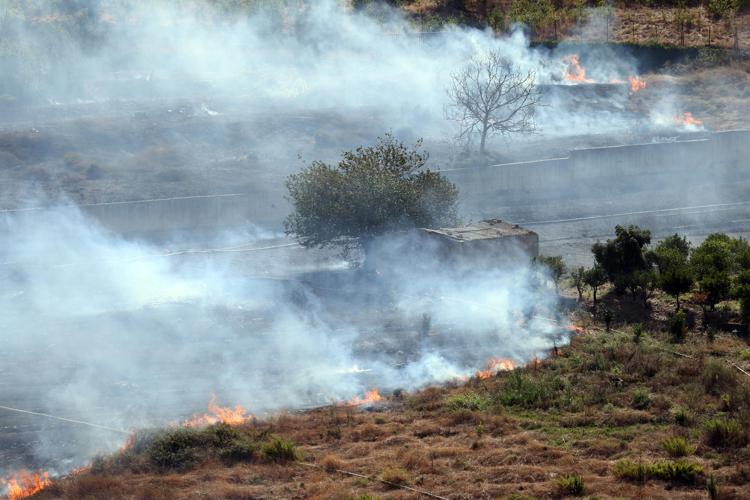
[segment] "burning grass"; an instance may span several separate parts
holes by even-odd
[[[137,433],[119,454],[97,460],[90,471],[55,481],[37,494],[37,498],[81,498],[89,488],[97,498],[154,497],[185,498],[204,495],[231,498],[261,497],[336,498],[413,498],[412,493],[399,489],[400,484],[450,498],[505,497],[520,494],[537,497],[584,495],[650,498],[692,498],[705,496],[704,482],[710,476],[723,496],[740,498],[750,485],[748,437],[750,391],[746,377],[725,363],[727,359],[749,368],[740,355],[747,342],[728,334],[718,333],[713,341],[693,330],[678,348],[669,342],[666,313],[662,319],[660,298],[654,300],[655,319],[645,322],[636,343],[631,329],[615,325],[610,334],[588,319],[585,335],[574,336],[571,346],[559,349],[556,356],[510,371],[397,396],[380,393],[379,405],[337,405],[299,414],[284,414],[234,425],[218,423],[203,428],[185,427]],[[673,309],[669,299],[664,298],[664,308]]]

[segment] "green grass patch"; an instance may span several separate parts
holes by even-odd
[[[557,486],[559,491],[562,495],[575,496],[579,496],[583,495],[585,490],[584,481],[580,475],[574,474],[567,474],[557,478]]]
[[[693,454],[695,451],[695,447],[690,445],[683,437],[678,436],[674,436],[663,440],[662,445],[663,449],[671,456],[676,458],[683,457]]]
[[[621,478],[638,482],[643,482],[649,479],[657,479],[667,481],[672,483],[695,484],[703,474],[703,470],[699,465],[682,460],[672,461],[642,462],[636,462],[628,459],[624,459],[617,462],[614,466],[613,471],[615,475]]]
[[[269,461],[278,463],[282,463],[299,460],[300,456],[300,453],[295,444],[280,437],[273,437],[271,441],[264,443],[261,448],[261,453],[264,458]]]
[[[737,420],[724,417],[715,417],[708,420],[704,425],[704,435],[707,443],[713,447],[722,448],[740,448],[745,446],[748,442],[748,436],[741,424]]]
[[[488,397],[473,391],[452,395],[445,400],[445,406],[450,412],[455,412],[463,410],[476,411],[483,411],[489,408],[491,402]]]

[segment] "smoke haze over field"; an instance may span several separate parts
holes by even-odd
[[[164,424],[203,409],[212,392],[226,405],[240,403],[254,411],[322,404],[361,395],[371,387],[409,389],[474,373],[490,356],[501,355],[522,363],[564,341],[554,320],[556,299],[540,273],[521,258],[505,268],[463,265],[437,273],[441,265],[428,247],[419,254],[420,267],[396,243],[388,242],[379,252],[391,263],[378,280],[331,272],[304,280],[269,279],[293,265],[276,254],[267,278],[243,275],[245,266],[231,258],[222,262],[208,256],[186,259],[160,257],[158,249],[123,240],[105,232],[73,210],[59,208],[42,224],[29,225],[16,221],[0,249],[0,340],[3,346],[3,397],[37,411],[123,429]],[[122,436],[75,425],[53,425],[43,419],[33,456],[37,461],[63,470],[84,463],[92,454],[119,445]],[[431,317],[433,336],[419,341],[420,323],[425,313]],[[30,387],[34,389],[20,396],[14,388]]]
[[[563,79],[567,64],[558,53],[542,48],[531,49],[521,29],[506,37],[496,37],[492,32],[453,26],[434,36],[413,37],[414,28],[396,11],[382,6],[375,17],[346,8],[334,0],[314,2],[288,2],[286,7],[260,8],[249,14],[227,16],[201,2],[158,2],[138,3],[103,0],[77,3],[64,9],[58,4],[9,8],[0,22],[9,35],[0,62],[9,78],[0,84],[0,94],[38,102],[66,104],[136,98],[147,99],[166,97],[251,97],[248,111],[272,109],[274,105],[304,109],[361,108],[374,110],[397,130],[406,129],[417,135],[450,136],[443,115],[448,77],[468,59],[494,49],[513,60],[522,71],[534,71],[539,83],[566,83]],[[622,113],[628,92],[623,90],[610,111],[571,117],[560,115],[564,103],[553,94],[540,118],[547,133],[569,132],[571,123],[580,131],[620,128],[628,117]],[[588,79],[598,82],[623,81],[636,72],[635,61],[603,48],[584,55]]]
[[[521,256],[511,264],[480,262],[446,268],[427,246],[414,261],[397,241],[385,241],[380,250],[388,263],[376,279],[351,270],[344,260],[278,242],[284,175],[300,167],[297,156],[328,160],[342,150],[369,143],[388,130],[408,141],[423,136],[437,149],[455,133],[444,117],[449,76],[471,58],[495,49],[535,75],[546,96],[538,117],[542,133],[551,136],[621,131],[644,121],[668,126],[680,104],[672,99],[636,117],[626,78],[638,73],[635,59],[602,46],[580,53],[589,86],[566,80],[568,48],[531,47],[521,29],[502,37],[474,28],[448,27],[443,33],[420,36],[401,14],[386,7],[369,13],[353,11],[333,0],[285,2],[283,9],[256,9],[246,14],[220,12],[203,1],[62,0],[33,2],[5,0],[0,6],[0,198],[2,208],[49,206],[49,211],[0,213],[0,403],[120,429],[166,424],[203,410],[213,392],[221,405],[243,404],[253,412],[319,404],[359,396],[372,387],[409,389],[473,374],[493,355],[523,363],[565,340],[555,321],[557,298],[538,269]],[[59,196],[99,203],[221,193],[242,193],[260,208],[249,223],[274,222],[260,231],[231,230],[207,244],[223,248],[222,252],[168,252],[194,244],[163,234],[161,247],[111,233],[67,203],[52,202]],[[62,473],[122,444],[121,434],[24,415],[9,427],[34,431],[35,439],[4,452],[0,440],[0,473],[21,466],[47,466]],[[479,197],[467,190],[473,208],[488,202],[492,212],[508,202],[496,193],[506,186],[484,186],[497,189]],[[53,197],[27,195],[46,182]],[[433,335],[419,339],[424,318],[429,318]],[[560,219],[561,215],[542,211],[528,220]],[[628,189],[651,183],[645,176],[632,179]],[[626,203],[638,204],[643,200],[625,193]],[[563,189],[553,195],[564,200],[569,193]]]

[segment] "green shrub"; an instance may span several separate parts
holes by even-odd
[[[686,408],[680,406],[672,409],[672,413],[674,420],[677,425],[683,426],[687,426],[691,424],[692,420],[692,416]]]
[[[672,342],[677,343],[684,341],[687,331],[687,320],[684,311],[681,310],[674,314],[670,321],[669,329],[671,336]]]
[[[558,377],[532,377],[520,371],[513,371],[508,374],[496,395],[497,402],[504,406],[517,406],[525,408],[538,408],[545,409],[554,406],[564,386],[563,380]]]
[[[373,422],[378,425],[382,425],[386,423],[386,418],[380,415],[378,415],[374,417]]]
[[[658,479],[676,483],[693,484],[703,474],[703,470],[699,465],[682,460],[672,461],[660,461],[651,463],[633,462],[632,460],[624,459],[616,463],[613,470],[614,474],[621,478],[635,481],[642,482],[648,479]]]
[[[451,411],[454,412],[462,410],[479,411],[486,410],[490,403],[487,397],[475,392],[467,392],[459,394],[453,395],[447,398],[444,405]]]
[[[557,478],[557,485],[560,493],[564,495],[577,496],[583,495],[585,489],[584,486],[584,480],[580,475],[574,474],[567,474]]]
[[[147,446],[143,449],[150,463],[159,468],[182,470],[193,466],[202,459],[211,456],[216,456],[228,462],[249,461],[253,459],[257,451],[257,445],[250,434],[238,428],[223,424],[218,424],[201,429],[193,428],[174,428],[154,434]]]
[[[282,463],[299,460],[300,456],[299,452],[294,444],[291,442],[279,437],[276,437],[269,442],[263,444],[261,448],[262,457],[271,462]]]
[[[662,442],[662,446],[669,455],[676,458],[690,455],[695,452],[695,447],[691,446],[683,437],[675,436],[666,439]]]
[[[644,409],[648,408],[651,404],[651,396],[648,390],[643,388],[639,388],[634,391],[631,404],[633,408],[638,409]]]
[[[737,420],[724,417],[715,417],[705,422],[705,437],[708,444],[715,447],[744,447],[748,440],[745,431]]]
[[[149,460],[155,467],[174,469],[185,469],[192,466],[197,462],[200,449],[207,445],[207,438],[202,430],[187,428],[175,428],[156,435],[146,450]]]
[[[643,332],[643,329],[641,324],[636,324],[633,328],[633,343],[636,344],[640,344]]]

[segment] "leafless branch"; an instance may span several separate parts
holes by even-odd
[[[510,61],[497,52],[491,51],[481,57],[473,59],[461,70],[451,75],[451,83],[447,91],[451,103],[446,109],[446,117],[458,124],[457,140],[468,141],[477,135],[480,139],[480,153],[485,154],[486,139],[491,135],[497,134],[505,136],[532,133],[537,130],[535,119],[535,113],[541,97],[536,85],[534,71],[522,72]]]

